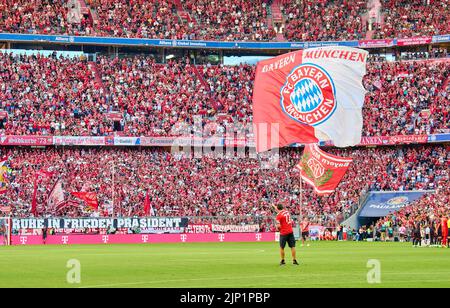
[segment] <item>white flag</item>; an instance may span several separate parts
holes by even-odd
[[[352,146],[360,143],[361,139],[363,123],[362,109],[366,92],[361,81],[366,73],[366,63],[368,52],[360,49],[338,46],[340,47],[325,47],[309,49],[303,51],[303,64],[310,63],[328,76],[334,92],[334,106],[330,98],[330,108],[334,109],[324,120],[314,124],[315,132],[316,137],[320,140],[332,140],[335,146],[340,147]],[[325,101],[325,107],[310,104],[310,109],[318,107],[316,110],[318,118],[322,118],[323,113],[318,110],[328,108],[326,102],[327,98],[322,97],[320,93],[321,84],[316,84],[318,88],[317,102]],[[315,79],[311,78],[311,84],[315,84]],[[307,85],[305,88],[311,89],[311,85]],[[315,93],[310,91],[306,92]]]
[[[63,203],[64,201],[64,191],[62,185],[62,181],[60,180],[59,179],[53,188],[48,198],[47,205],[47,210],[50,211],[55,211],[59,205]]]

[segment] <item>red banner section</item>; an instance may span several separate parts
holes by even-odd
[[[185,229],[185,233],[195,234],[199,234],[212,233],[212,225],[210,224],[189,224],[187,228]]]
[[[278,240],[275,233],[211,233],[207,234],[126,234],[104,235],[49,235],[45,243],[50,245],[85,244],[124,244],[160,243],[170,243],[213,242],[270,242]],[[38,235],[13,235],[11,241],[12,245],[42,245],[43,241],[42,236]]]
[[[420,143],[427,143],[428,141],[428,135],[400,135],[398,136],[392,136],[388,137],[389,141],[388,140],[388,144],[392,144],[394,145],[401,144]]]
[[[9,146],[49,146],[53,145],[53,137],[51,136],[1,136],[0,139],[0,145]]]
[[[54,140],[54,145],[69,146],[102,146],[106,145],[106,142],[105,137],[95,137],[85,136],[87,137],[81,136],[55,136],[53,140]]]
[[[406,144],[417,143],[427,143],[430,136],[428,135],[398,135],[396,136],[382,136],[362,137],[361,141],[359,145],[362,146],[369,146],[390,145]],[[334,143],[328,141],[323,144],[326,146],[332,146]]]
[[[432,41],[432,37],[415,37],[411,38],[397,39],[397,45],[400,46],[419,45],[423,45],[430,44]]]
[[[384,136],[375,136],[371,137],[362,137],[360,145],[385,145],[389,143],[389,138],[388,138]]]
[[[359,47],[364,48],[377,48],[390,47],[394,46],[394,39],[377,39],[375,40],[360,40],[358,43]]]

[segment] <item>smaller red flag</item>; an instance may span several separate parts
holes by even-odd
[[[84,201],[87,207],[89,207],[95,210],[97,210],[99,205],[98,204],[97,194],[92,192],[72,192],[71,195]]]
[[[144,204],[144,213],[146,216],[150,216],[151,214],[151,210],[152,210],[150,201],[150,197],[148,193],[147,191]]]
[[[323,151],[315,144],[307,144],[305,147],[301,162],[296,166],[301,172],[302,179],[313,187],[317,194],[322,195],[332,194],[344,176],[353,159],[349,158],[345,158],[329,154]]]

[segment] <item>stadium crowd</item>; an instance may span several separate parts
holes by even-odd
[[[244,0],[183,0],[183,7],[190,13],[192,18],[197,22],[189,28],[190,39],[217,40],[233,41],[237,40],[242,41],[268,41],[274,39],[276,34],[273,28],[267,22],[268,8],[267,1],[261,0],[248,1]]]
[[[0,108],[9,114],[0,122],[0,133],[8,135],[48,135],[103,136],[118,133],[129,136],[163,136],[180,134],[174,127],[185,124],[193,125],[195,116],[201,116],[203,126],[212,123],[245,127],[252,122],[252,92],[255,67],[245,64],[238,66],[193,66],[189,58],[171,60],[165,65],[156,63],[153,58],[145,56],[114,58],[99,56],[96,63],[84,60],[59,57],[28,56],[0,53]],[[442,132],[450,129],[448,95],[449,61],[382,62],[370,62],[364,82],[367,92],[364,108],[364,124],[363,135],[368,136],[425,134]],[[107,117],[112,112],[118,112],[120,119],[115,123]]]
[[[362,16],[367,10],[367,1],[330,0],[328,1],[283,1],[282,11],[286,17],[286,23],[284,32],[285,38],[289,41],[325,41],[348,40],[357,40],[365,38],[366,26],[362,20]]]
[[[56,1],[48,0],[0,0],[0,32],[20,33],[54,34],[79,35],[93,35],[93,27],[91,19],[85,18],[82,14],[78,14],[74,9],[73,0],[60,0]],[[75,12],[75,15],[71,14]]]
[[[381,25],[377,25],[373,38],[407,38],[417,36],[426,36],[430,37],[434,35],[441,35],[450,33],[450,26],[448,22],[449,12],[449,5],[447,0],[431,0],[427,1],[419,0],[382,0],[383,13],[384,17],[384,21]]]
[[[54,210],[47,207],[47,198],[57,180],[61,179],[67,200],[71,199],[69,192],[80,191],[96,192],[100,206],[98,212],[94,213],[82,206],[67,206],[56,214],[69,216],[112,215],[134,216],[144,214],[144,202],[147,195],[151,201],[153,214],[161,216],[254,216],[265,217],[270,214],[270,203],[281,202],[295,214],[299,216],[299,186],[298,173],[294,167],[300,161],[301,151],[294,149],[282,150],[279,156],[279,164],[269,168],[263,168],[258,159],[246,157],[215,157],[207,154],[201,158],[194,158],[177,153],[170,153],[161,149],[100,149],[88,148],[36,149],[2,148],[0,154],[9,158],[7,171],[4,175],[8,186],[7,194],[0,195],[0,204],[12,207],[13,216],[25,217],[30,215],[36,173],[40,171],[51,173],[51,177],[39,182],[37,195],[38,213],[42,215],[54,214]],[[412,146],[405,147],[362,148],[351,150],[332,149],[333,153],[351,157],[355,160],[335,193],[324,197],[318,196],[304,183],[302,215],[312,222],[333,226],[351,213],[366,190],[392,190],[437,189],[449,182],[449,146]]]
[[[364,81],[365,87],[369,91],[366,96],[363,110],[364,124],[364,134],[368,136],[424,134],[441,132],[450,128],[449,113],[450,109],[448,80],[449,76],[449,62],[408,61],[410,62],[375,62],[370,64]]]
[[[96,12],[98,17],[94,23],[97,35],[104,36],[122,37],[172,39],[185,39],[184,34],[187,33],[186,25],[180,22],[176,14],[176,9],[172,1],[160,0],[131,0],[89,0],[88,2],[91,8]]]

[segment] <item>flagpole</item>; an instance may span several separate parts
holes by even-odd
[[[301,169],[300,172],[300,183],[299,187],[300,191],[299,202],[299,227],[301,227],[301,223],[303,220],[303,212],[302,208],[303,198],[303,187],[302,182]],[[302,232],[302,230],[299,231]]]
[[[115,178],[115,165],[113,160],[112,169],[112,217],[114,217],[115,211]]]

